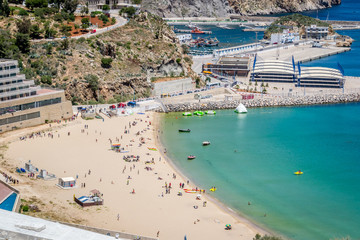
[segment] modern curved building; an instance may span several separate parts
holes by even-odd
[[[298,77],[298,81],[297,86],[300,87],[319,87],[336,88],[340,88],[344,87],[345,79],[341,71],[337,69],[332,68],[320,67],[300,67],[299,65]]]
[[[257,62],[255,58],[254,63],[253,70],[251,74],[251,79],[252,81],[263,82],[278,82],[295,83],[296,81],[296,73],[294,65],[290,62],[276,60],[258,61]]]

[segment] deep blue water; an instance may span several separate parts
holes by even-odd
[[[180,113],[165,114],[163,121],[164,134],[162,138],[170,156],[178,167],[185,172],[187,176],[201,187],[208,189],[213,185],[219,189],[212,195],[256,222],[292,239],[303,240],[315,239],[319,240],[350,236],[353,239],[360,239],[360,132],[360,103],[321,106],[269,108],[249,109],[248,115],[237,115],[231,110],[218,111],[217,116],[191,117],[182,117]],[[191,128],[191,134],[177,133],[180,128]],[[186,159],[191,153],[198,157],[191,162]],[[297,176],[292,173],[300,169],[305,173],[301,176]],[[201,143],[207,139],[212,145],[203,147]]]
[[[330,8],[319,10],[301,12],[301,14],[316,18],[318,18],[322,20],[332,20],[353,21],[359,21],[360,19],[360,1],[356,0],[342,0],[342,2],[340,5],[336,5]],[[278,14],[268,15],[269,16],[282,16],[292,14],[290,13],[280,13],[282,14]]]
[[[13,208],[16,200],[17,195],[16,193],[12,193],[7,199],[0,204],[0,209],[9,210],[7,211],[12,211]]]
[[[360,30],[348,30],[346,31],[337,31],[338,33],[343,35],[347,35],[351,37],[356,41],[352,43],[351,51],[331,56],[313,61],[304,63],[303,62],[302,66],[319,66],[326,67],[337,68],[338,61],[342,66],[345,72],[345,75],[352,76],[360,76]]]

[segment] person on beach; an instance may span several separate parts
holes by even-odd
[[[118,212],[117,217],[117,221],[119,221],[120,216]]]

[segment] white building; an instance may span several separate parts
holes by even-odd
[[[329,32],[329,28],[327,27],[319,27],[316,25],[311,25],[310,27],[306,27],[305,31],[306,33],[306,37],[307,39],[311,38],[316,39],[322,39],[327,38]]]
[[[177,37],[179,40],[179,42],[183,44],[187,42],[192,40],[192,35],[190,34],[184,34],[180,35],[177,35]]]
[[[283,33],[279,33],[271,34],[271,38],[270,43],[272,44],[276,43],[278,44],[291,43],[300,41],[300,38],[299,33],[295,32],[291,32],[288,30],[283,30]]]

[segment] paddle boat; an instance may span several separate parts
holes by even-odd
[[[215,115],[216,113],[217,112],[213,110],[212,110],[205,111],[205,114],[210,115]]]
[[[246,113],[247,113],[247,110],[245,106],[241,103],[240,103],[237,108],[236,108],[234,112],[237,113],[241,113],[239,114]]]
[[[212,192],[214,192],[218,189],[215,187],[214,187],[210,188],[211,193]]]
[[[302,175],[304,173],[300,170],[293,173],[296,175]]]
[[[192,116],[192,113],[190,112],[185,112],[181,115],[186,116]]]
[[[188,155],[188,160],[194,160],[196,157],[197,156],[191,155],[189,157]]]
[[[180,129],[177,131],[182,132],[191,132],[191,130],[189,129]]]
[[[192,114],[199,116],[203,116],[204,114],[204,112],[202,111],[196,111]]]
[[[202,142],[202,145],[205,146],[210,145],[210,141],[206,141]]]

